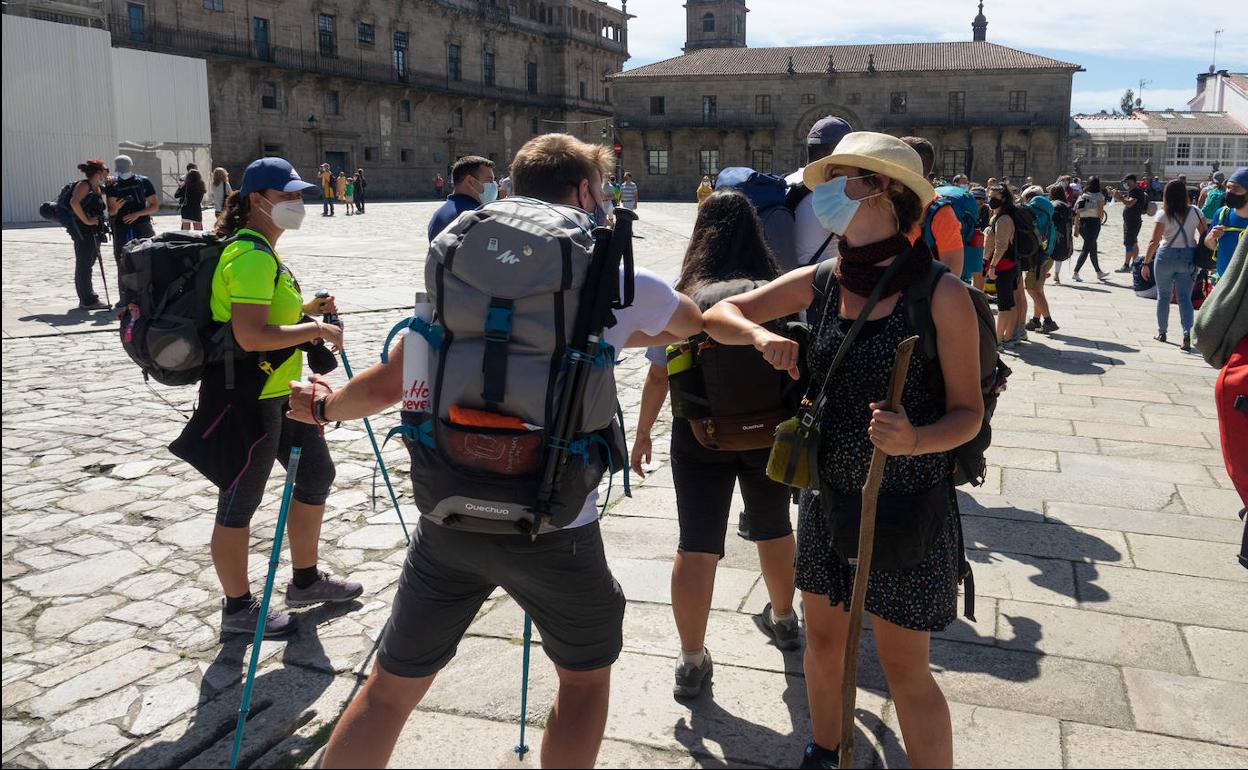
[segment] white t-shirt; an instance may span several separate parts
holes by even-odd
[[[837,254],[837,238],[828,239],[831,234],[816,217],[813,206],[813,194],[808,194],[799,203],[794,212],[795,224],[796,259],[798,266],[807,266],[812,263],[814,256],[827,241],[827,245],[820,255],[818,261],[823,262]],[[803,183],[803,168],[786,177],[786,182],[791,186]]]
[[[1180,223],[1161,210],[1155,215],[1154,223],[1164,225],[1163,236],[1160,242],[1159,249],[1165,249],[1172,245],[1178,248],[1187,248],[1196,246],[1199,234],[1199,223],[1201,218],[1195,206],[1189,206],[1186,218],[1182,225],[1182,229],[1186,231],[1186,240],[1180,232]]]
[[[629,181],[621,184],[621,206],[626,209],[636,209],[638,196],[638,187],[635,182]]]
[[[679,296],[667,282],[652,271],[637,267],[634,272],[634,302],[630,307],[615,312],[616,325],[605,331],[605,341],[618,351],[622,349],[633,334],[639,332],[653,336],[663,332],[679,305]],[[587,499],[579,515],[567,528],[573,528],[592,523],[598,519],[598,495],[596,490]],[[617,459],[620,464],[627,464],[628,457]]]

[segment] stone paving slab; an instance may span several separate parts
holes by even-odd
[[[979,595],[977,623],[959,620],[932,642],[936,676],[952,703],[959,766],[1207,765],[1248,768],[1236,707],[1245,702],[1248,582],[1234,560],[1242,527],[1214,434],[1213,371],[1194,356],[1151,340],[1152,303],[1134,298],[1117,275],[1104,285],[1052,286],[1049,296],[1062,331],[1027,343],[1007,356],[1014,373],[997,415],[986,484],[959,492]],[[216,490],[164,450],[194,400],[194,389],[146,388],[116,343],[110,315],[70,312],[72,247],[56,227],[3,232],[3,584],[3,761],[6,766],[220,766],[225,763],[245,658],[245,640],[218,641],[217,581],[206,551]],[[629,500],[616,498],[603,525],[607,553],[630,599],[603,766],[788,766],[809,737],[801,656],[772,648],[751,617],[767,602],[754,547],[729,533],[707,639],[718,666],[714,697],[682,706],[669,697],[677,644],[667,594],[678,532],[667,445],[671,416],[663,414],[654,431],[656,468]],[[245,759],[258,768],[307,763],[370,666],[403,559],[402,534],[383,495],[375,510],[369,497],[372,451],[361,426],[348,424],[326,434],[339,468],[323,532],[322,564],[366,584],[362,602],[333,611],[308,610],[297,640],[265,643]],[[371,204],[367,219],[310,219],[304,229],[284,237],[279,249],[307,287],[332,287],[346,315],[348,351],[357,370],[376,360],[383,337],[423,283],[423,229],[434,204]],[[505,764],[518,717],[521,612],[497,591],[401,741],[393,765]],[[859,766],[901,766],[905,753],[868,628],[861,650]],[[637,262],[673,277],[692,226],[693,205],[646,205],[638,230]],[[554,690],[553,671],[537,648],[530,713],[535,746]],[[647,363],[630,352],[616,371],[630,431]],[[277,506],[267,503],[255,517],[250,575],[263,579]],[[410,525],[415,516],[403,447],[392,444],[385,452]],[[398,422],[391,410],[372,421],[378,430]],[[275,501],[282,479],[274,473],[267,498]]]

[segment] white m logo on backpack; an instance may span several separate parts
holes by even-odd
[[[520,263],[520,259],[509,249],[495,258],[496,260],[504,264],[512,265]]]

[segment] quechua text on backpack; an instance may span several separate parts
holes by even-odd
[[[712,450],[735,451],[766,449],[772,445],[776,426],[796,413],[804,389],[803,383],[793,381],[787,372],[780,372],[766,362],[761,353],[749,345],[722,345],[703,333],[666,348],[673,415],[689,422],[694,436],[702,446]],[[690,296],[704,312],[718,301],[753,290],[763,284],[746,278],[709,284],[693,292]],[[804,340],[806,327],[792,320],[769,325],[773,331],[795,339]]]
[[[617,230],[591,229],[589,217],[579,209],[511,196],[462,215],[431,244],[425,270],[425,288],[433,308],[429,321],[416,316],[397,325],[390,336],[406,331],[404,352],[425,350],[429,398],[405,399],[400,432],[410,452],[415,501],[423,516],[440,525],[476,532],[503,534],[535,534],[542,526],[565,527],[574,521],[603,476],[625,466],[627,453],[620,423],[613,370],[615,353],[601,337],[604,330],[615,323],[611,311],[632,303],[631,212],[616,211]],[[418,334],[427,345],[407,345]]]

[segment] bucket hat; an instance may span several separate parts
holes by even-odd
[[[859,168],[888,176],[916,193],[922,203],[926,204],[936,198],[933,186],[924,178],[922,162],[917,152],[899,138],[886,134],[865,131],[848,133],[837,145],[830,155],[806,166],[803,179],[805,186],[812,190],[817,186],[826,182],[826,168],[830,166],[845,166]]]

